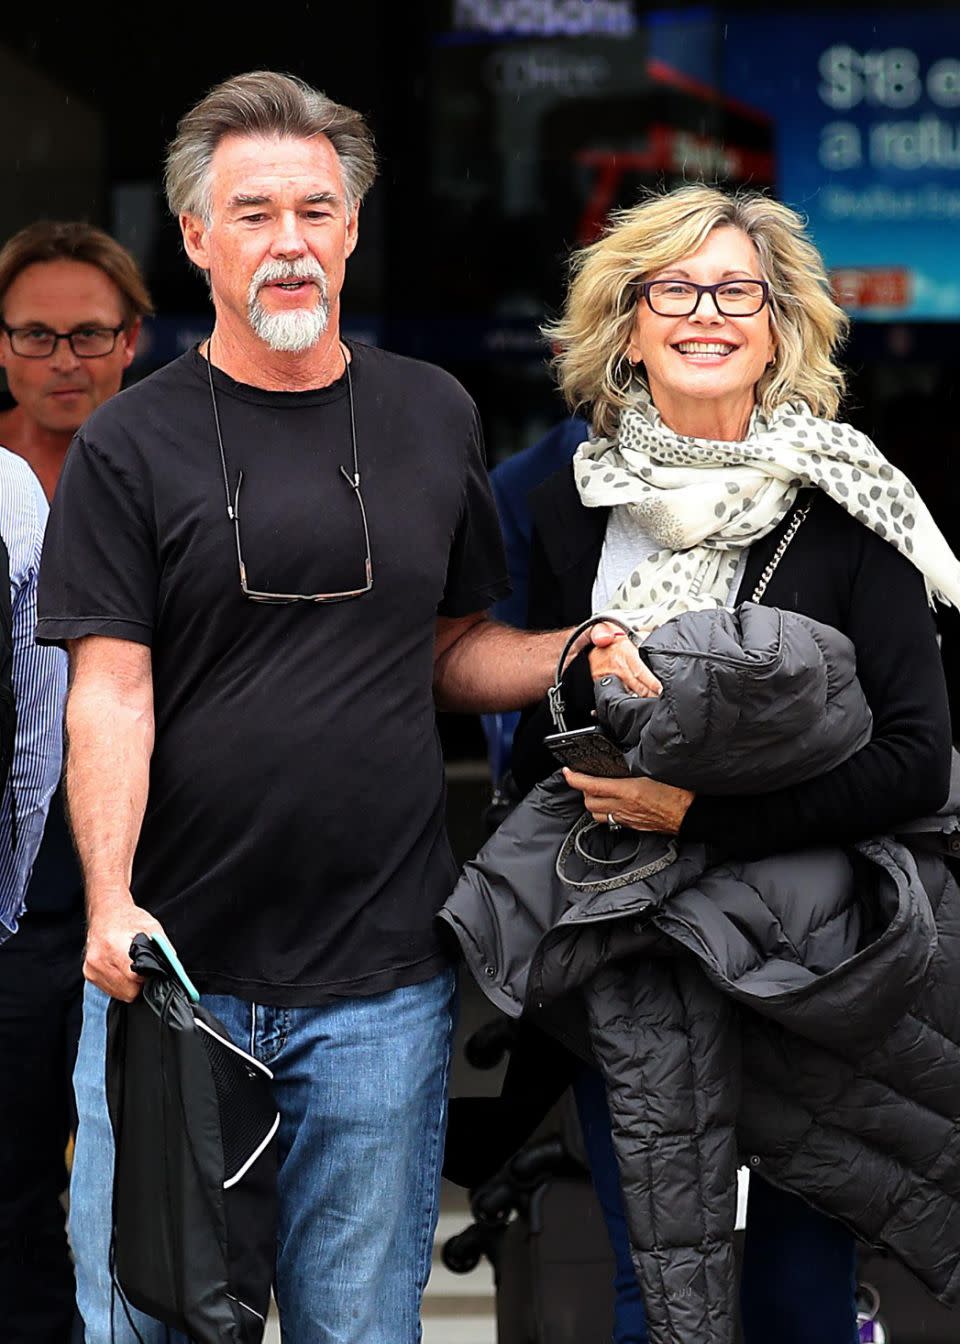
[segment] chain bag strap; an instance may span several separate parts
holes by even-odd
[[[759,603],[764,595],[770,580],[797,532],[809,513],[813,503],[812,498],[807,504],[796,510],[786,531],[778,544],[773,556],[763,571],[751,597],[752,603]]]

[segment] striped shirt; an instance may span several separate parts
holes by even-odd
[[[12,677],[16,709],[16,734],[10,775],[0,802],[0,942],[16,931],[52,795],[57,787],[62,767],[63,717],[67,670],[67,657],[60,649],[35,644],[37,580],[48,508],[41,486],[30,467],[17,456],[0,447],[0,533],[9,555],[13,645]],[[11,787],[16,815],[17,844],[11,844]]]

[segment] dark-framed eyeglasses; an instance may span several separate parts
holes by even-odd
[[[79,326],[68,332],[58,332],[37,324],[15,327],[0,321],[0,326],[7,334],[13,353],[24,358],[45,359],[53,355],[60,341],[66,341],[75,357],[82,359],[100,358],[113,353],[120,333],[125,329],[125,322],[113,327],[91,326]]]
[[[241,590],[244,596],[254,602],[275,604],[314,603],[318,604],[339,602],[359,598],[373,589],[373,571],[369,530],[361,488],[350,363],[341,344],[344,356],[348,395],[353,463],[352,474],[341,464],[338,470],[351,490],[359,509],[364,539],[363,582],[361,586],[337,592],[305,594],[281,593],[259,590],[249,586],[241,539],[239,503],[244,471],[239,470],[235,491],[231,494],[219,415],[215,392],[211,359],[208,345],[207,364],[212,406],[222,469],[228,517],[233,524]]]
[[[664,316],[691,316],[696,312],[705,293],[710,293],[718,314],[729,317],[753,316],[760,312],[769,299],[769,283],[758,279],[739,279],[710,284],[701,284],[685,280],[658,280],[641,282],[638,288],[653,313]]]

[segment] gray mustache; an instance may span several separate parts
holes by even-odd
[[[259,289],[266,284],[294,280],[311,280],[316,282],[322,290],[326,286],[326,275],[321,266],[307,264],[297,264],[279,265],[262,265],[253,276],[252,285]]]

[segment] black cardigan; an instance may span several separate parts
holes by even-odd
[[[873,740],[842,765],[815,780],[772,793],[732,797],[697,796],[687,813],[680,832],[681,839],[715,843],[731,854],[755,856],[818,843],[848,842],[886,831],[897,823],[938,810],[949,791],[951,733],[946,688],[936,635],[922,576],[906,558],[823,494],[808,492],[814,504],[770,580],[763,603],[800,612],[843,631],[855,645],[859,677],[874,716]],[[609,510],[582,506],[569,466],[542,484],[531,496],[534,525],[530,577],[529,626],[534,629],[557,629],[577,623],[590,614],[592,587],[599,563]],[[524,792],[558,766],[541,741],[552,728],[545,702],[525,713],[513,744],[513,772]],[[580,656],[566,679],[569,726],[588,722],[593,700],[585,654]],[[737,600],[749,598],[793,515],[792,509],[777,529],[751,547]]]

